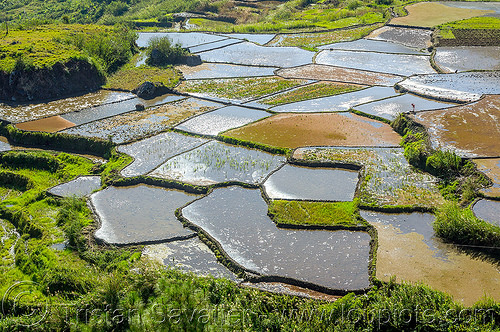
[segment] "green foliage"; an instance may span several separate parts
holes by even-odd
[[[42,152],[35,154],[27,152],[19,151],[20,152],[14,151],[0,155],[0,163],[2,167],[13,168],[13,169],[22,168],[27,168],[45,170],[53,172],[57,171],[61,165],[57,159],[51,154]]]
[[[306,225],[329,226],[356,227],[360,225],[359,212],[359,199],[352,202],[320,202],[296,201],[274,200],[270,202],[268,213],[278,225],[282,224],[293,225]]]
[[[68,240],[68,245],[76,250],[80,251],[84,250],[85,240],[82,235],[82,228],[87,225],[89,216],[85,214],[87,211],[84,199],[72,198],[67,198],[62,201],[61,208],[56,217],[56,222],[59,227],[63,227],[65,233]]]
[[[433,225],[435,233],[442,238],[450,242],[474,246],[496,247],[500,247],[500,227],[477,218],[469,208],[462,208],[455,202],[449,202],[436,212],[436,219]]]
[[[21,191],[25,191],[33,187],[33,184],[29,177],[23,175],[8,171],[0,171],[0,182],[1,186],[14,189]]]
[[[462,160],[455,152],[451,151],[447,151],[437,150],[427,158],[425,168],[430,172],[428,173],[434,174],[442,178],[451,178],[455,177],[460,174],[462,166]]]
[[[167,37],[155,37],[150,39],[146,52],[147,56],[146,63],[147,65],[161,67],[166,66],[177,63],[181,60],[182,57],[188,55],[189,53],[186,49],[182,48],[181,44],[178,43],[173,46],[171,40]]]

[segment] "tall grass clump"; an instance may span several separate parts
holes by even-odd
[[[436,219],[433,225],[434,230],[438,236],[450,242],[476,246],[495,247],[500,248],[500,227],[489,223],[478,218],[474,215],[471,209],[467,208],[461,208],[457,202],[449,202],[441,207],[436,214]]]
[[[178,43],[174,45],[168,37],[155,37],[150,40],[146,52],[147,56],[146,63],[151,66],[156,66],[161,67],[166,66],[177,63],[181,60],[182,57],[188,55],[189,53],[186,49],[182,48],[181,44]]]

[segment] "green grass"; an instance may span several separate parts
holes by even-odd
[[[362,87],[354,85],[330,83],[317,83],[302,87],[274,96],[272,96],[261,101],[262,103],[275,106],[289,103],[302,101],[317,98],[330,96],[360,90]]]
[[[456,202],[449,202],[442,207],[436,214],[436,219],[433,225],[434,230],[438,236],[449,242],[466,245],[492,247],[500,248],[500,227],[489,223],[478,218],[474,215],[471,209],[467,208],[461,208]]]
[[[496,17],[473,17],[475,18],[466,19],[448,23],[438,26],[439,32],[439,37],[446,39],[455,39],[454,30],[500,30],[500,18]],[[474,32],[469,32],[470,34]]]
[[[256,98],[274,93],[297,86],[306,82],[303,80],[285,79],[277,77],[273,77],[265,78],[247,78],[227,79],[205,80],[194,80],[184,81],[178,88],[181,92],[194,93],[201,93],[210,95],[214,95],[221,98],[234,99],[251,99]]]
[[[105,88],[131,90],[135,89],[143,83],[147,81],[160,83],[167,87],[173,88],[177,85],[181,77],[181,73],[173,67],[160,68],[143,65],[139,67],[134,66],[140,55],[138,54],[127,64],[108,78]]]
[[[358,218],[359,212],[359,201],[347,202],[320,202],[298,201],[274,200],[269,204],[268,212],[272,217],[277,224],[305,225],[353,227],[359,226],[360,222]]]

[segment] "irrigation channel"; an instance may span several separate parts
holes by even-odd
[[[440,240],[433,232],[434,209],[445,202],[438,188],[438,178],[410,167],[399,144],[401,137],[387,124],[402,112],[426,126],[434,147],[453,150],[463,157],[472,158],[494,184],[480,192],[484,197],[471,207],[477,216],[493,224],[500,225],[500,128],[500,79],[498,50],[477,47],[443,48],[432,54],[426,48],[432,43],[429,29],[384,26],[361,40],[319,45],[316,52],[278,44],[297,35],[272,35],[192,33],[139,33],[138,45],[143,46],[154,36],[167,36],[200,56],[204,63],[194,67],[178,66],[184,78],[172,94],[145,101],[128,92],[105,91],[39,104],[1,107],[0,117],[22,130],[56,132],[111,140],[120,152],[130,155],[134,160],[122,169],[115,184],[102,189],[100,177],[82,177],[50,189],[52,196],[86,196],[99,224],[94,236],[98,244],[123,246],[144,245],[143,254],[163,263],[200,274],[227,278],[246,286],[319,298],[332,298],[351,292],[362,292],[371,287],[374,279],[419,282],[452,295],[454,299],[470,305],[486,295],[500,301],[500,267]],[[3,227],[2,241],[17,234]],[[0,147],[5,151],[15,147],[2,140]],[[320,216],[322,210],[345,213]],[[434,62],[447,73],[436,73]],[[393,211],[405,206],[405,213],[387,213]],[[146,109],[136,110],[138,102]]]

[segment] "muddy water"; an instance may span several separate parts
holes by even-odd
[[[298,199],[309,200],[332,201],[349,201],[353,200],[358,180],[358,172],[340,169],[318,168],[301,167],[289,165],[285,166],[269,177],[264,184],[264,188],[267,195],[273,199]]]
[[[168,267],[173,267],[194,273],[198,275],[207,276],[209,275],[220,278],[226,278],[234,281],[238,280],[235,274],[230,271],[224,266],[218,263],[214,254],[204,243],[200,241],[198,237],[195,238],[162,244],[151,245],[145,246],[142,254],[158,261]]]
[[[195,149],[177,156],[171,159],[150,174],[151,176],[181,181],[198,185],[208,185],[230,181],[235,181],[253,184],[258,184],[262,182],[267,175],[287,161],[285,157],[273,155],[262,151],[241,147],[237,147],[214,141],[212,141]]]
[[[396,96],[396,93],[392,87],[371,87],[370,88],[348,93],[327,97],[314,99],[298,102],[282,105],[271,108],[272,111],[279,112],[333,112],[346,111],[357,105],[389,97]]]
[[[204,79],[227,78],[248,77],[273,76],[277,67],[265,67],[247,66],[216,63],[204,63],[200,65],[192,67],[188,66],[178,66],[177,68],[182,72],[184,77],[188,80],[193,79]]]
[[[474,204],[473,209],[474,213],[477,217],[495,225],[500,226],[500,201],[496,201],[484,199],[480,199],[477,203]]]
[[[114,143],[120,144],[131,141],[150,136],[170,128],[174,125],[194,115],[218,108],[223,106],[222,104],[191,98],[171,102],[158,107],[153,107],[146,110],[127,113],[81,125],[64,131],[66,133],[105,139],[111,138]]]
[[[441,4],[445,4],[446,6],[464,9],[473,10],[481,10],[494,11],[494,13],[484,15],[487,16],[500,17],[500,2],[475,2],[453,1],[447,1],[445,2],[440,2]]]
[[[463,46],[459,47],[438,47],[434,58],[437,65],[444,71],[449,73],[457,71],[484,70],[500,70],[500,47],[498,46],[483,47],[471,46]]]
[[[207,140],[183,135],[171,132],[167,132],[136,142],[126,145],[122,145],[118,147],[118,151],[128,154],[134,158],[133,162],[121,171],[121,175],[128,177],[143,175],[151,171],[170,158],[176,155],[196,147],[207,142]]]
[[[20,123],[15,126],[21,130],[32,131],[43,131],[52,133],[63,130],[75,126],[75,124],[65,119],[60,116],[54,116],[50,117],[26,122]]]
[[[174,215],[176,209],[197,198],[198,196],[175,190],[170,190],[143,185],[129,187],[109,187],[92,195],[91,201],[102,224],[95,234],[96,238],[105,241],[110,244],[129,244],[150,243],[154,241],[165,241],[187,237],[195,234],[182,225]]]
[[[498,157],[500,154],[500,128],[499,124],[500,116],[500,95],[494,96],[487,96],[477,102],[453,108],[434,111],[422,112],[414,115],[415,119],[427,127],[430,134],[432,146],[443,149],[453,149],[462,156],[471,157]]]
[[[448,100],[462,102],[469,102],[478,100],[484,94],[500,94],[500,72],[467,72],[463,73],[422,75],[417,75],[406,79],[398,84],[398,86],[411,92],[431,98],[436,99]]]
[[[403,79],[403,77],[388,74],[376,73],[361,70],[315,64],[308,64],[308,65],[291,68],[280,69],[275,73],[278,75],[285,78],[293,78],[317,80],[332,81],[343,82],[367,85],[371,85],[392,86]]]
[[[73,97],[37,104],[23,104],[15,106],[1,105],[0,110],[0,118],[15,123],[37,119],[84,109],[97,105],[113,103],[136,97],[132,94],[127,92],[116,92],[104,90],[99,90],[101,91],[80,96]]]
[[[493,183],[492,187],[484,188],[479,191],[486,196],[495,197],[500,197],[500,158],[496,158],[494,159],[475,159],[474,162],[477,166],[479,170],[487,175]]]
[[[496,266],[482,260],[473,258],[457,250],[454,246],[442,243],[439,239],[433,237],[432,226],[433,215],[425,214],[407,214],[397,215],[362,211],[360,215],[377,228],[379,245],[377,255],[377,278],[388,282],[392,276],[396,276],[396,281],[422,282],[435,289],[443,291],[453,296],[455,300],[467,305],[471,305],[480,299],[485,293],[498,301],[500,297],[500,270]]]
[[[391,120],[395,119],[399,113],[403,113],[413,111],[433,110],[456,106],[456,104],[435,101],[433,100],[422,98],[409,94],[402,95],[373,102],[368,103],[354,107],[354,109],[368,114]]]
[[[81,176],[71,181],[54,187],[49,190],[51,194],[63,197],[69,197],[76,196],[80,197],[89,195],[94,191],[99,189],[101,186],[101,180],[100,176]]]
[[[426,48],[432,45],[431,38],[432,30],[417,29],[385,26],[373,31],[369,36],[365,38],[376,40],[381,40],[401,44],[410,47],[420,49]]]
[[[206,197],[191,204],[182,210],[182,214],[192,223],[200,227],[214,238],[222,247],[226,254],[239,264],[252,271],[265,275],[285,277],[307,282],[331,289],[343,289],[347,290],[362,289],[369,286],[368,269],[370,236],[365,232],[285,230],[277,228],[267,215],[267,205],[261,196],[260,190],[253,190],[236,187],[231,187],[216,190]]]
[[[355,41],[349,42],[345,42],[337,43],[326,45],[319,47],[319,49],[326,50],[341,50],[364,51],[377,52],[381,53],[404,54],[414,54],[421,55],[425,53],[417,50],[417,49],[404,46],[399,44],[376,40],[364,39],[360,39]]]
[[[214,111],[205,113],[186,121],[175,127],[177,129],[196,134],[215,136],[220,133],[233,128],[239,127],[244,125],[264,118],[270,116],[268,112],[243,107],[237,106],[228,106]]]
[[[248,42],[244,42],[216,50],[205,52],[200,54],[202,60],[209,62],[219,62],[244,65],[282,67],[292,67],[311,63],[315,53],[295,47],[264,47]]]
[[[228,39],[225,37],[223,37],[212,34],[194,32],[188,33],[177,33],[173,32],[167,33],[144,32],[138,34],[139,36],[136,42],[139,47],[147,47],[149,41],[153,38],[157,38],[168,37],[174,45],[175,44],[180,43],[184,47],[192,47],[197,45],[216,42],[221,40]]]
[[[355,51],[335,50],[324,50],[319,53],[316,58],[316,63],[321,64],[378,72],[392,74],[407,76],[415,74],[426,74],[435,73],[430,64],[430,60],[428,56],[418,55],[394,54]]]
[[[139,98],[135,98],[115,103],[89,108],[83,110],[62,115],[61,117],[68,121],[79,125],[117,115],[133,111],[135,110],[137,104],[143,104],[146,108],[163,104],[183,99],[184,97],[173,95],[165,95],[150,100],[146,100]]]
[[[309,113],[307,114],[279,114],[255,123],[226,132],[225,135],[245,140],[258,142],[274,146],[292,148],[307,146],[398,146],[401,137],[387,124],[349,113]]]

